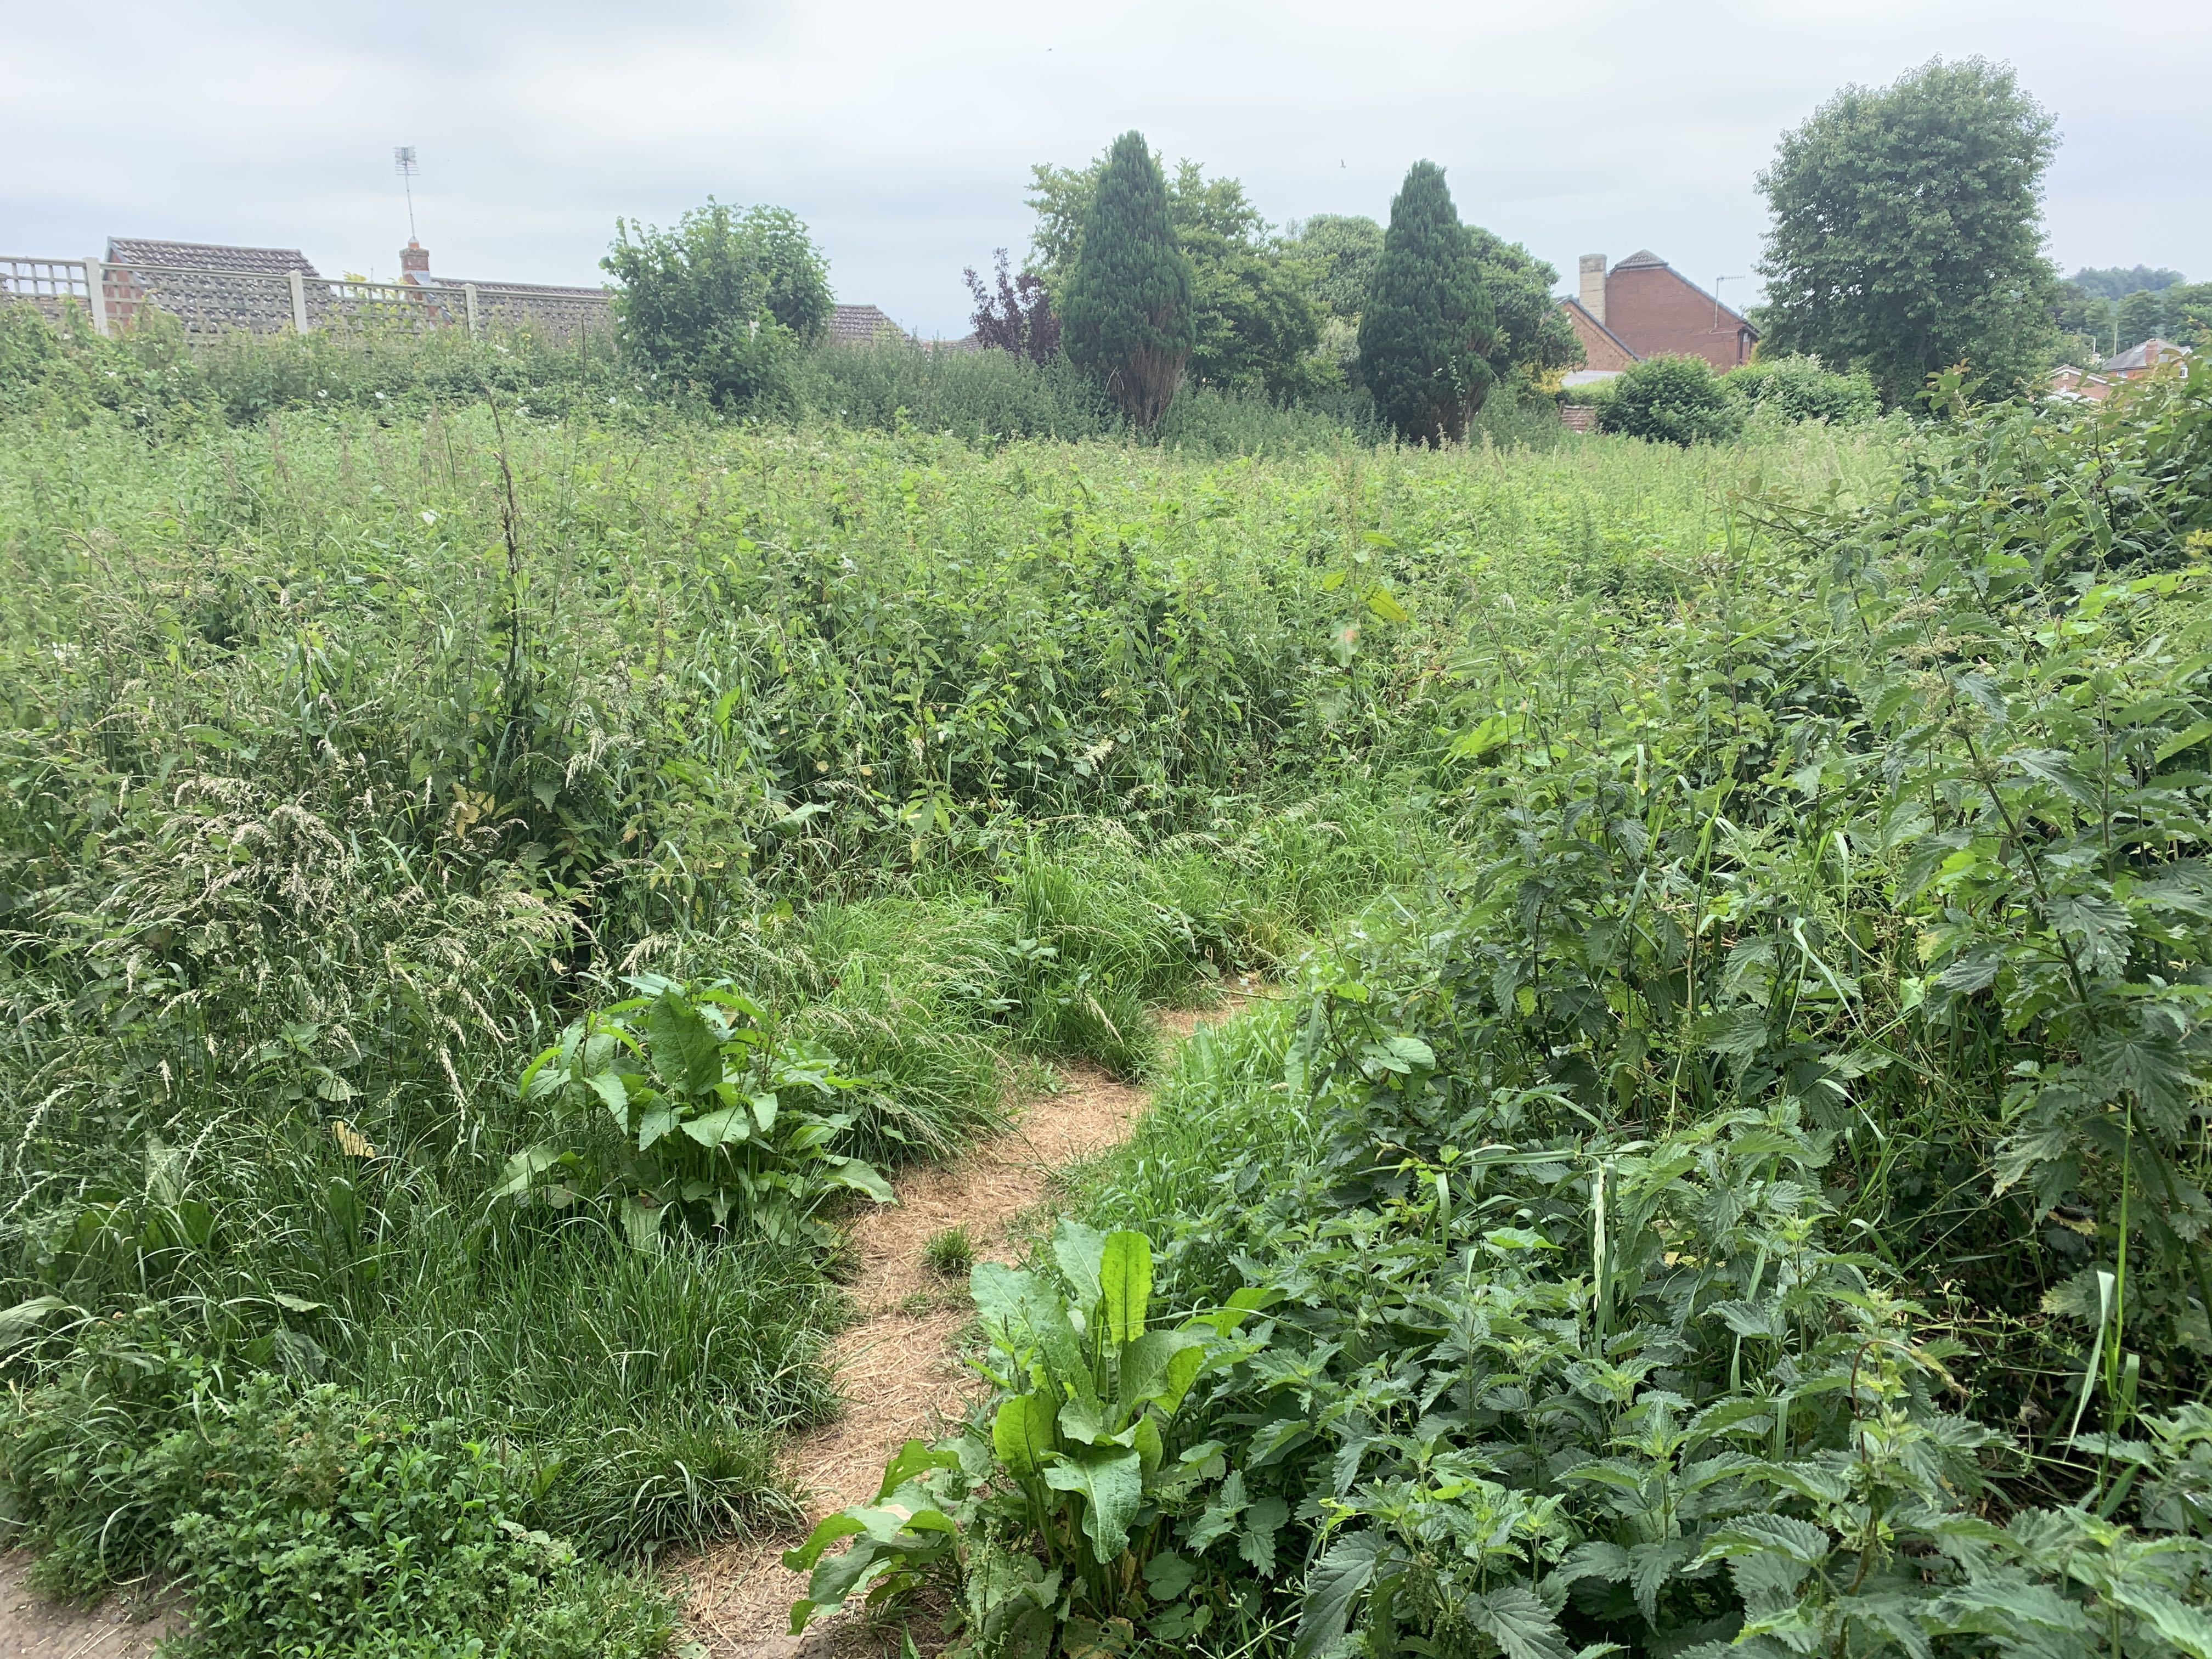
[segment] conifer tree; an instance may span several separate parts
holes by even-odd
[[[1179,246],[1170,216],[1165,181],[1141,134],[1132,130],[1115,141],[1084,223],[1062,308],[1063,343],[1070,360],[1103,380],[1107,392],[1136,426],[1148,428],[1158,422],[1180,385],[1195,337],[1189,261]]]
[[[1374,395],[1377,411],[1408,441],[1438,442],[1463,437],[1468,416],[1480,405],[1493,377],[1485,357],[1493,330],[1492,312],[1470,236],[1462,224],[1439,166],[1424,160],[1412,166],[1395,199],[1361,317],[1358,343],[1362,376]]]

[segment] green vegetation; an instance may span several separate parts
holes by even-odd
[[[1743,404],[1704,359],[1662,355],[1639,362],[1605,385],[1606,394],[1600,407],[1599,428],[1647,440],[1683,445],[1725,441],[1741,431],[1744,416]]]
[[[20,1532],[74,1593],[151,1571],[222,1600],[225,1651],[363,1650],[465,1628],[492,1645],[650,1650],[670,1615],[635,1571],[668,1547],[787,1523],[776,1441],[835,1409],[818,1355],[841,1316],[834,1227],[881,1170],[944,1155],[1001,1120],[1009,1076],[1026,1056],[1086,1055],[1127,1076],[1159,1064],[1151,1008],[1296,959],[1311,937],[1437,857],[1442,832],[1400,779],[1449,717],[1431,695],[1479,591],[1661,592],[1722,533],[1721,491],[1747,468],[1871,482],[1881,453],[1847,444],[1776,453],[1357,449],[1335,428],[1274,460],[1112,443],[1005,442],[726,420],[702,401],[588,398],[616,364],[530,343],[261,343],[177,362],[159,404],[106,395],[104,368],[167,347],[153,334],[99,342],[23,327],[37,364],[8,387],[0,532],[15,605],[0,635],[0,994],[6,1006],[5,1358],[16,1385],[0,1440]],[[388,1504],[421,1516],[415,1601],[399,1608],[349,1517]],[[283,1534],[366,1574],[360,1596],[309,1606],[249,1546]],[[219,393],[241,365],[344,392],[232,422]],[[464,370],[502,362],[516,378],[464,400]],[[438,1505],[474,1491],[484,1549]],[[201,1470],[241,1472],[216,1504]]]
[[[932,1271],[945,1277],[964,1277],[974,1267],[976,1255],[974,1240],[968,1227],[963,1224],[933,1233],[924,1244],[924,1261]]]
[[[2051,360],[2057,278],[2041,251],[2040,181],[2057,147],[2054,119],[2020,88],[2011,71],[1974,58],[1948,65],[1938,58],[1880,92],[1850,86],[1782,140],[1773,163],[1759,179],[1774,218],[1760,271],[1766,279],[1765,344],[1869,374],[1889,405],[1918,397],[1929,376],[1963,364],[1994,398],[2026,387]]]
[[[1657,596],[1504,593],[1476,607],[1437,696],[1449,736],[1418,773],[1453,850],[1302,962],[1270,1011],[1193,1038],[1139,1136],[1079,1182],[1073,1218],[1024,1274],[977,1271],[993,1390],[962,1435],[895,1461],[879,1500],[823,1524],[796,1564],[848,1533],[855,1547],[814,1565],[817,1604],[945,1585],[960,1630],[1003,1650],[1457,1651],[1559,1656],[1601,1643],[1641,1653],[2171,1655],[2197,1650],[2212,1588],[2212,1419],[2205,1412],[2204,1116],[2212,1061],[2202,1018],[2212,912],[2201,890],[2212,705],[2203,586],[2212,394],[2198,378],[2092,414],[2008,410],[1916,447],[1897,495],[1748,493],[1710,563]]]
[[[697,388],[724,406],[754,407],[782,396],[790,362],[798,347],[821,340],[833,309],[826,261],[795,215],[777,207],[732,208],[710,201],[667,231],[617,222],[617,238],[602,264],[618,283],[613,302],[622,344],[629,364],[645,374]]]
[[[1197,339],[1191,262],[1179,245],[1161,172],[1140,134],[1131,131],[1115,141],[1081,217],[1081,234],[1060,299],[1066,349],[1071,360],[1100,380],[1108,394],[1139,430],[1154,427],[1173,398]]]
[[[1205,331],[1322,262],[1272,243],[1231,181],[1164,176],[1133,133],[1086,204],[1065,318],[1081,358],[805,347],[807,252],[788,221],[713,211],[623,244],[669,295],[662,359],[630,308],[620,344],[364,336],[185,349],[160,322],[113,339],[0,309],[0,1514],[61,1591],[167,1577],[195,1598],[187,1650],[228,1655],[665,1654],[676,1638],[665,1553],[796,1523],[778,1446],[838,1409],[824,1365],[854,1230],[898,1172],[999,1129],[1020,1080],[1077,1058],[1159,1088],[1133,1141],[1070,1173],[1026,1262],[996,1265],[957,1227],[927,1241],[933,1270],[969,1275],[986,1397],[794,1553],[822,1609],[948,1617],[975,1654],[1331,1655],[2202,1655],[2212,1579],[2212,1204],[2208,611],[2212,380],[2175,376],[2096,409],[1970,407],[1968,368],[1942,366],[1923,421],[1872,416],[1879,372],[1786,356],[1727,375],[1660,358],[1604,390],[1608,433],[1569,443],[1510,396],[1549,364],[1542,266],[1461,223],[1437,168],[1413,172],[1358,311],[1375,404],[1420,441],[1378,444],[1357,395],[1244,368],[1115,406],[1109,273],[1189,268],[1187,345],[1326,359],[1291,323]],[[1155,1013],[1258,981],[1256,1008],[1168,1052]]]
[[[1476,256],[1438,167],[1423,161],[1410,169],[1391,210],[1389,222],[1358,329],[1360,371],[1374,395],[1378,414],[1410,442],[1449,442],[1462,437],[1470,414],[1482,405],[1494,377],[1486,356],[1494,343],[1497,320]]]

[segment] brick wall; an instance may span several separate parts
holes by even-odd
[[[1607,277],[1607,328],[1645,358],[1662,354],[1702,356],[1723,372],[1747,361],[1752,343],[1745,325],[1724,307],[1716,318],[1714,300],[1663,265],[1618,265]]]
[[[1597,371],[1626,369],[1634,360],[1615,338],[1596,325],[1580,305],[1565,302],[1562,307],[1585,350],[1584,369]]]

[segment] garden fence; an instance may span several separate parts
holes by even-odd
[[[233,331],[266,333],[362,327],[416,331],[458,325],[477,336],[489,328],[524,328],[564,339],[610,326],[608,296],[594,290],[518,284],[376,283],[325,278],[300,271],[258,272],[225,268],[0,255],[0,296],[27,301],[58,319],[72,302],[100,335],[127,329],[144,307],[167,311],[179,319],[189,339],[210,340]]]

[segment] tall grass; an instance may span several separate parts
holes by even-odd
[[[1426,453],[1237,440],[1235,459],[1115,441],[976,445],[907,422],[884,433],[614,415],[424,394],[422,414],[280,410],[255,425],[153,428],[44,404],[0,416],[0,1296],[30,1304],[9,1359],[20,1380],[69,1388],[83,1334],[127,1313],[228,1379],[271,1373],[495,1437],[532,1476],[531,1514],[617,1556],[783,1515],[772,1437],[831,1408],[817,1356],[837,1304],[819,1261],[743,1240],[678,1239],[658,1258],[616,1249],[599,1218],[549,1226],[492,1195],[506,1162],[544,1128],[514,1086],[526,1058],[641,970],[732,980],[859,1081],[848,1150],[873,1158],[938,1158],[999,1121],[1018,1056],[1085,1055],[1131,1075],[1157,1063],[1149,1007],[1279,969],[1373,895],[1443,860],[1435,768],[1457,721],[1468,641],[1533,650],[1568,611],[1644,628],[1728,550],[1727,495],[1756,473],[1878,493],[1889,462],[1872,442],[1680,455],[1616,445]]]

